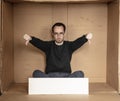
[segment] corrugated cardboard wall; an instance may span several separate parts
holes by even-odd
[[[91,42],[91,44],[86,43],[85,45],[76,51],[73,55],[71,63],[73,71],[78,70],[82,70],[85,72],[85,76],[90,78],[90,82],[106,82],[106,66],[107,44],[107,4],[49,4],[29,3],[23,3],[19,4],[14,4],[14,74],[15,82],[20,83],[27,82],[27,78],[31,76],[33,71],[36,69],[40,69],[40,70],[44,71],[45,65],[45,57],[44,53],[29,44],[26,48],[25,43],[25,42],[23,38],[23,35],[27,33],[27,34],[32,35],[44,40],[51,40],[50,30],[53,23],[57,21],[60,21],[66,24],[67,28],[67,30],[65,38],[67,40],[74,40],[79,37],[88,32],[92,32],[93,34],[93,38]]]
[[[3,17],[2,22],[2,57],[3,55],[2,60],[2,89],[3,91],[7,89],[5,88],[9,88],[7,87],[14,81],[14,77],[12,76],[14,76],[13,63],[14,62],[13,51],[14,48],[13,47],[14,43],[13,45],[13,34],[14,36],[13,29],[13,12],[12,5],[9,3],[3,2],[2,9],[3,10],[2,13],[2,19]]]
[[[120,94],[120,40],[118,45],[119,48],[119,52],[118,57],[119,55],[118,62],[118,90]],[[119,14],[119,27],[118,25],[119,29],[119,39],[120,39],[120,17],[120,13]],[[118,5],[119,3],[119,8],[118,8],[120,12],[120,2],[119,0]]]
[[[1,23],[2,19],[1,21],[2,16],[1,18],[1,12],[2,8],[1,1],[0,2],[0,92],[1,90],[1,79],[2,67],[2,41],[1,37],[2,33],[2,29],[1,26],[2,28]]]
[[[65,2],[63,3],[68,2],[69,2],[80,3],[78,2],[85,3],[98,3],[98,2],[102,3],[107,2],[105,3],[112,1],[116,1],[114,0],[4,0],[7,1],[16,3],[19,2],[45,2],[43,3],[48,2],[46,3],[51,2]]]
[[[119,37],[118,37],[119,35],[119,31],[118,33],[119,29],[119,26],[118,28],[119,24],[119,11],[118,7],[119,9],[119,5],[116,1],[115,3],[112,3],[107,6],[109,7],[108,14],[108,34],[107,49],[107,83],[109,84],[118,90],[118,41]]]

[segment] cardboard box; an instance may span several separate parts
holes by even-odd
[[[85,77],[89,78],[90,82],[94,83],[95,82],[99,82],[99,83],[103,82],[108,84],[113,87],[116,91],[120,91],[119,84],[120,86],[119,80],[120,76],[119,69],[119,0],[89,0],[85,0],[71,1],[65,0],[58,3],[54,0],[48,1],[36,0],[36,2],[27,0],[19,0],[19,3],[17,3],[13,0],[4,0],[0,3],[1,9],[0,7],[1,13],[1,34],[0,32],[1,39],[0,43],[2,48],[1,55],[2,56],[1,61],[2,65],[0,69],[1,81],[1,91],[5,91],[12,83],[27,83],[27,78],[31,77],[32,73],[35,69],[39,69],[44,71],[45,65],[45,57],[44,53],[35,48],[31,44],[27,47],[25,46],[25,42],[23,39],[23,35],[27,33],[28,34],[35,36],[43,40],[51,40],[52,38],[50,34],[50,30],[53,23],[60,21],[66,24],[67,28],[66,37],[65,35],[65,40],[69,40],[72,41],[86,33],[91,32],[93,33],[93,39],[91,40],[91,44],[86,44],[75,52],[74,52],[71,63],[72,71],[79,70],[83,70],[85,73]]]

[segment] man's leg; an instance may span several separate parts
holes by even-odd
[[[71,74],[69,73],[58,72],[54,72],[52,73],[48,73],[48,76],[54,78],[58,78],[67,77]]]
[[[73,72],[73,73],[68,76],[70,77],[78,77],[83,78],[84,76],[84,72],[80,71],[77,71]]]
[[[33,73],[33,77],[37,78],[42,77],[40,78],[44,77],[48,77],[48,75],[43,72],[39,70],[35,70]]]

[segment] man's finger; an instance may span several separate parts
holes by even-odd
[[[29,42],[28,39],[25,43],[26,47],[27,46]]]

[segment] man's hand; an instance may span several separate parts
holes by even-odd
[[[92,39],[93,36],[92,33],[88,33],[86,36],[86,37],[88,40]]]
[[[93,34],[92,33],[88,33],[86,36],[87,40],[88,38],[89,45],[91,43],[90,39],[91,40],[93,36]]]
[[[27,34],[26,34],[22,37],[26,40],[25,44],[28,45],[29,41],[32,40],[31,36],[30,36]]]

